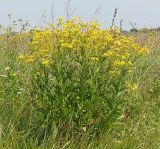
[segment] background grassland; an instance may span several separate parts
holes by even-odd
[[[30,44],[32,41],[33,32],[29,32],[27,35],[23,33],[17,33],[7,30],[0,37],[0,114],[0,148],[8,149],[31,148],[47,149],[50,148],[68,148],[78,149],[95,148],[100,149],[104,148],[109,149],[131,149],[135,148],[144,149],[158,149],[160,145],[160,121],[159,117],[160,111],[160,103],[159,56],[158,52],[159,48],[159,39],[160,37],[158,32],[153,32],[149,33],[139,32],[134,35],[140,45],[148,45],[151,51],[149,55],[141,57],[135,60],[134,73],[130,79],[138,84],[138,90],[132,92],[127,90],[115,92],[116,87],[123,87],[123,84],[116,84],[118,78],[115,80],[105,74],[107,63],[102,60],[98,62],[94,56],[101,56],[102,53],[95,54],[84,51],[76,53],[70,49],[62,52],[60,51],[56,57],[52,57],[52,63],[49,67],[45,66],[38,62],[33,65],[26,63],[18,63],[17,58],[20,53],[30,52]],[[108,98],[112,100],[106,104],[102,99]],[[93,61],[86,59],[89,53]],[[131,36],[129,32],[123,36]],[[104,87],[107,83],[112,85]],[[125,79],[129,76],[121,76]],[[43,75],[39,77],[40,73]],[[84,99],[91,99],[87,101]]]

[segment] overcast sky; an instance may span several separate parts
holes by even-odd
[[[85,20],[89,21],[95,19],[96,19],[104,26],[110,26],[111,24],[113,13],[115,8],[118,8],[118,16],[116,22],[117,26],[119,24],[120,20],[124,20],[123,27],[123,28],[127,29],[131,27],[129,24],[132,23],[136,23],[138,28],[147,27],[156,27],[160,26],[160,0],[72,0],[70,10],[72,10],[72,8],[77,7],[76,11],[73,16],[80,16]],[[42,23],[42,17],[41,17],[44,11],[46,11],[47,21],[51,21],[51,10],[52,2],[54,2],[54,8],[53,10],[54,14],[54,18],[61,16],[66,16],[66,11],[65,7],[66,7],[67,0],[0,0],[0,24],[7,24],[8,20],[7,15],[11,13],[12,13],[14,19],[16,19],[23,18],[21,19],[29,20],[31,24],[36,25],[41,25]]]

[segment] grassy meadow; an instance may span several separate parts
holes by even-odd
[[[0,148],[5,149],[106,149],[160,149],[160,80],[159,76],[160,72],[160,63],[159,56],[160,44],[159,46],[160,37],[159,32],[155,30],[143,30],[136,32],[127,32],[125,33],[118,28],[113,26],[107,29],[102,28],[96,21],[87,23],[80,18],[74,18],[66,21],[62,18],[58,18],[56,24],[49,24],[39,28],[29,29],[20,22],[22,26],[20,31],[15,32],[16,25],[14,21],[11,26],[5,27],[1,27],[0,44]]]

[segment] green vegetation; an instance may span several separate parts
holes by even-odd
[[[144,149],[157,149],[160,145],[160,121],[159,117],[160,111],[160,91],[159,66],[159,55],[153,51],[158,51],[159,47],[159,35],[157,32],[137,33],[133,36],[131,33],[122,34],[118,28],[102,29],[97,22],[84,23],[81,19],[76,18],[65,21],[61,18],[59,18],[56,25],[51,24],[40,29],[28,30],[24,28],[19,32],[13,32],[12,28],[2,29],[3,33],[0,36],[0,121],[0,148],[9,149],[11,148],[16,149],[23,148],[32,149],[47,149],[51,148],[76,149],[131,149],[135,148]],[[151,50],[148,54],[148,48]]]

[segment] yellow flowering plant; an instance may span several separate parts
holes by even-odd
[[[104,29],[95,21],[87,23],[83,21],[79,18],[75,18],[65,21],[60,17],[57,21],[57,25],[50,24],[46,27],[42,29],[36,29],[32,31],[32,39],[29,45],[30,49],[27,54],[22,53],[18,58],[19,62],[23,61],[30,65],[31,72],[30,74],[33,96],[37,110],[43,112],[45,121],[48,131],[50,124],[54,122],[57,126],[62,126],[60,130],[61,133],[75,129],[76,131],[80,131],[85,125],[85,130],[87,130],[99,127],[106,126],[118,116],[119,105],[123,104],[119,95],[127,90],[130,91],[135,91],[138,87],[135,83],[129,82],[130,78],[133,74],[136,63],[139,58],[148,54],[148,50],[147,47],[142,47],[136,43],[134,38],[122,35],[119,29]],[[95,122],[92,125],[88,126],[89,119]]]

